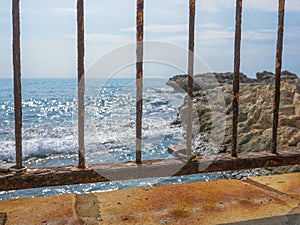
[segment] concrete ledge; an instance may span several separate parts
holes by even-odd
[[[128,189],[126,190],[78,195],[73,194],[29,199],[0,200],[0,210],[7,214],[7,224],[255,224],[279,224],[299,224],[300,218],[299,206],[300,202],[298,196],[300,187],[299,182],[300,173],[284,175],[253,178],[249,181],[225,180],[153,187]]]
[[[255,177],[252,178],[248,180],[250,180],[266,186],[267,187],[281,192],[287,195],[291,196],[300,200],[300,173],[293,173],[291,174],[286,174],[269,176]]]

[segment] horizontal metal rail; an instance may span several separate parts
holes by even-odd
[[[28,169],[26,173],[12,173],[0,174],[0,191],[23,189],[43,187],[88,183],[101,182],[110,181],[110,174],[116,180],[123,180],[145,178],[176,176],[203,173],[256,168],[292,165],[300,164],[300,150],[294,150],[292,151],[281,151],[277,154],[273,154],[269,152],[247,153],[242,153],[237,157],[233,157],[229,154],[211,156],[197,157],[191,161],[188,161],[174,158],[157,160],[143,161],[143,165],[139,165],[134,162],[114,163],[109,163],[94,165],[88,165],[83,169],[73,166],[46,168]],[[171,146],[169,151],[175,151],[177,147]],[[109,176],[103,176],[107,174]]]

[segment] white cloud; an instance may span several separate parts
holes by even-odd
[[[266,12],[275,12],[277,11],[277,7],[278,1],[270,0],[262,0],[264,1],[258,0],[260,1],[254,0],[245,0],[243,4],[244,9],[248,9],[259,10]]]
[[[125,35],[106,34],[85,34],[85,40],[88,41],[99,41],[104,42],[121,43],[128,43],[133,41],[133,39],[129,39],[131,38]],[[73,34],[68,34],[70,35],[65,35],[65,38],[69,38],[76,39],[77,37],[77,36]]]
[[[266,12],[277,12],[278,8],[278,1],[276,0],[244,0],[244,8],[250,9],[259,10]],[[286,0],[286,10],[289,11],[300,11],[300,1],[298,0]]]
[[[219,45],[224,43],[225,42],[233,42],[234,40],[234,30],[231,28],[222,28],[220,29],[200,29],[197,33],[197,38],[198,42],[202,42],[209,43],[213,45]],[[276,32],[275,30],[267,29],[260,29],[258,30],[248,30],[242,31],[242,40],[256,41],[271,40],[275,40],[276,38]]]
[[[53,12],[60,14],[74,14],[76,13],[76,9],[74,8],[60,8],[56,7],[58,8],[51,8],[50,10]]]
[[[182,4],[186,2],[185,0],[173,0],[174,4]]]
[[[169,25],[163,25],[160,24],[156,25],[149,25],[144,27],[144,28],[146,32],[159,33],[172,33],[181,32],[185,32],[188,30],[188,26],[187,24]],[[130,27],[126,28],[122,28],[121,31],[126,32],[135,32],[136,30],[136,28],[134,27]]]
[[[77,11],[77,10],[78,9],[69,7],[63,8],[58,7],[54,8],[50,8],[50,11],[55,13],[58,14],[66,14],[64,15],[72,14],[76,15]],[[90,14],[95,13],[98,11],[94,10],[86,9],[84,11],[85,14]],[[101,13],[100,11],[99,13]]]
[[[86,36],[86,40],[91,41],[104,41],[116,43],[127,43],[132,41],[128,36],[124,35],[105,34],[104,34],[87,34]]]
[[[242,39],[249,40],[257,40],[255,41],[264,40],[275,40],[276,38],[276,31],[274,30],[263,29],[259,30],[250,30],[242,32]]]
[[[197,39],[200,41],[209,41],[213,44],[216,44],[216,41],[223,42],[228,40],[232,40],[234,36],[232,29],[226,29],[222,28],[224,29],[213,29],[201,30],[197,32]]]
[[[211,0],[205,1],[196,1],[196,6],[200,11],[217,12],[218,12],[225,9],[223,8],[234,8],[235,4],[235,0]],[[176,4],[188,4],[188,1],[186,0],[173,0],[173,3]]]
[[[235,8],[235,0],[211,0],[209,1],[200,1],[197,7],[198,8],[200,9],[198,10],[211,12],[213,13],[221,11],[225,9]]]
[[[175,43],[182,42],[186,42],[188,41],[188,37],[185,35],[178,35],[176,36],[172,36],[159,38],[159,41],[170,42]]]
[[[217,29],[222,28],[221,24],[213,23],[206,23],[202,24],[199,24],[198,27],[200,29]]]
[[[198,27],[200,28],[196,32],[196,41],[199,43],[203,43],[214,46],[215,45],[221,45],[227,43],[233,43],[234,39],[234,29],[231,27],[224,27],[219,24],[204,24]],[[276,31],[271,29],[261,29],[257,30],[248,30],[242,31],[242,40],[255,41],[272,40],[272,41],[276,39]],[[178,35],[176,36],[171,36],[159,38],[160,41],[165,41],[178,43],[187,42],[189,37],[186,35]],[[288,36],[290,32],[286,32],[286,36]]]
[[[298,11],[299,13],[300,9],[300,1],[298,0],[287,0],[286,2],[286,6],[287,10],[292,11]]]
[[[277,12],[278,8],[278,0],[244,0],[243,3],[243,9],[245,10],[249,9],[262,11],[265,12]],[[235,7],[235,0],[212,0],[208,1],[203,1],[199,2],[199,10],[201,10],[211,12],[217,12],[221,11],[225,9],[234,9]],[[286,11],[300,11],[300,1],[298,0],[286,0]],[[180,2],[184,3],[182,1],[178,0],[178,4]]]

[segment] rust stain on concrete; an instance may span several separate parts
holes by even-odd
[[[81,224],[77,217],[74,209],[75,199],[75,195],[60,195],[58,196],[47,197],[39,198],[17,199],[9,200],[4,200],[0,201],[0,210],[7,212],[7,221],[6,225],[14,225],[33,224],[31,225],[40,224],[45,224],[49,225],[56,224],[68,224],[72,225]]]
[[[137,223],[141,221],[148,221],[152,223],[159,223],[159,221],[167,221],[172,224],[191,224],[191,222],[198,224],[194,221],[205,221],[205,224],[238,221],[244,219],[253,219],[266,217],[280,214],[289,213],[292,208],[297,206],[297,201],[289,201],[284,197],[274,193],[266,191],[244,182],[233,180],[227,181],[218,181],[178,185],[174,185],[155,187],[144,189],[131,189],[103,194],[97,194],[98,198],[101,202],[102,216],[103,221],[110,222],[117,224],[122,222],[125,218],[133,223]]]
[[[300,200],[286,195],[281,195],[280,192],[274,192],[242,181],[232,180],[222,180],[218,181],[200,182],[195,183],[142,188],[136,188],[117,191],[77,195],[63,195],[30,199],[20,199],[0,201],[0,210],[7,213],[7,224],[102,224],[213,224],[232,223],[242,221],[248,221],[271,217],[281,216],[299,213],[299,206]],[[290,184],[286,181],[285,174],[275,178],[256,178],[283,191],[282,184]],[[287,185],[288,194],[293,194],[298,187]],[[292,181],[298,180],[300,174],[294,174],[286,176]]]

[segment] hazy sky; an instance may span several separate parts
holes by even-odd
[[[21,32],[22,76],[26,78],[33,77],[76,77],[76,0],[21,0]],[[135,41],[135,22],[136,0],[85,0],[85,8],[86,56],[85,61],[87,70],[95,61],[113,50]],[[203,59],[211,71],[233,71],[233,40],[234,34],[235,0],[198,0],[196,16],[196,54]],[[252,77],[259,71],[265,70],[274,71],[277,18],[277,8],[278,0],[244,0],[242,54],[241,71]],[[166,42],[186,48],[188,39],[188,0],[145,0],[145,40]],[[286,0],[286,12],[283,68],[291,71],[300,74],[299,60],[300,56],[300,0]],[[0,0],[0,78],[12,78],[12,57],[11,0]],[[159,67],[152,63],[152,72],[162,73]],[[173,76],[174,70],[164,70],[167,76]]]

